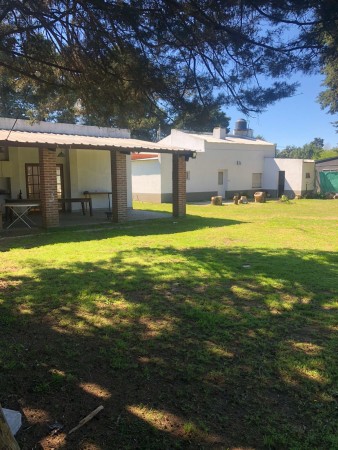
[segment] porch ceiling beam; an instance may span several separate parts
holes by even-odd
[[[146,147],[130,147],[116,146],[100,145],[80,144],[76,144],[72,145],[60,143],[32,142],[25,142],[6,140],[0,140],[0,146],[4,146],[4,145],[16,147],[44,148],[53,149],[70,149],[96,150],[117,151],[129,154],[133,152],[136,153],[146,152],[147,153],[157,153],[176,154],[183,155],[189,157],[195,158],[196,152],[191,150],[172,150],[168,149],[156,148],[150,149]]]

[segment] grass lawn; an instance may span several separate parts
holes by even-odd
[[[338,332],[337,308],[338,266],[338,200],[301,200],[284,203],[272,201],[265,204],[210,206],[188,206],[186,219],[162,219],[111,226],[58,230],[33,236],[0,239],[0,402],[2,406],[23,412],[25,420],[17,439],[22,449],[108,449],[338,449],[338,443]],[[71,435],[66,435],[82,418],[101,404],[105,407],[94,419]],[[136,204],[135,208],[170,211],[171,205]],[[47,427],[57,421],[65,426],[54,436]]]

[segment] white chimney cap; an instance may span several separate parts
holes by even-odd
[[[213,130],[213,137],[219,139],[225,139],[226,135],[226,129],[221,127],[215,127]]]

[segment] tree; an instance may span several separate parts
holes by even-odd
[[[222,102],[222,97],[214,98],[210,96],[209,100],[202,105],[199,103],[198,99],[194,98],[190,101],[186,101],[177,107],[177,110],[171,109],[167,116],[163,110],[163,114],[156,117],[145,117],[140,119],[135,122],[128,121],[128,128],[131,129],[133,137],[155,141],[164,136],[170,134],[170,130],[173,128],[201,132],[208,132],[212,131],[214,127],[219,127],[226,128],[229,132],[229,117],[221,110]]]
[[[323,150],[320,154],[319,158],[317,159],[323,160],[321,159],[334,158],[338,158],[338,148],[334,148],[330,150]]]
[[[332,30],[338,16],[336,3],[331,0],[268,0],[223,0],[133,0],[128,2],[119,0],[0,0],[0,64],[2,71],[15,86],[15,92],[24,94],[27,86],[32,87],[36,102],[37,117],[57,118],[78,113],[95,123],[122,126],[130,120],[137,122],[144,115],[150,119],[170,113],[173,109],[181,110],[188,120],[189,111],[186,106],[190,104],[203,111],[207,110],[210,92],[222,92],[224,107],[235,103],[243,113],[258,112],[280,99],[294,94],[297,86],[289,81],[291,73],[300,70],[307,72],[315,69],[329,46],[322,36]]]
[[[326,51],[321,60],[322,70],[321,70],[325,77],[323,85],[327,88],[319,94],[318,100],[323,110],[327,108],[329,113],[333,115],[338,114],[338,21],[336,21],[334,26],[323,33],[323,42],[326,48]],[[334,122],[333,123],[338,133],[338,121]]]
[[[316,160],[320,158],[323,152],[324,140],[320,138],[314,138],[314,140],[309,143],[304,145],[301,147],[291,146],[287,146],[284,150],[279,152],[276,156],[278,158],[284,158],[307,159],[314,159]]]

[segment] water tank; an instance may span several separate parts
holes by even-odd
[[[234,128],[233,133],[235,136],[242,137],[247,137],[252,138],[253,134],[253,132],[251,129],[247,128],[247,121],[244,119],[240,119],[235,122],[235,130]]]
[[[247,123],[245,119],[240,119],[236,121],[235,126],[235,131],[246,131],[247,129]]]

